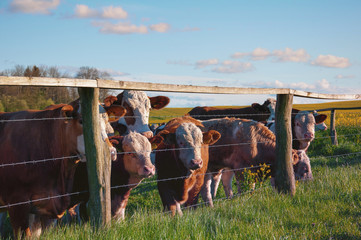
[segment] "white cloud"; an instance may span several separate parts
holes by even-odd
[[[110,19],[126,19],[128,15],[128,13],[120,7],[116,7],[110,6],[105,7],[101,10],[102,11],[89,8],[87,5],[77,4],[75,8],[75,17],[82,18],[89,18]]]
[[[340,79],[350,79],[356,77],[353,75],[345,75],[339,74],[335,76],[335,78]]]
[[[325,79],[321,79],[312,84],[301,82],[292,83],[282,82],[278,80],[276,80],[273,82],[260,82],[250,83],[250,86],[256,87],[267,88],[287,88],[305,91],[320,92],[318,91],[325,92],[330,92],[335,91],[335,88],[332,88],[329,82]]]
[[[60,0],[13,0],[10,4],[10,8],[9,8],[11,12],[17,12],[33,14],[51,14],[50,10],[53,10],[57,8],[60,3]]]
[[[253,69],[253,65],[250,63],[238,62],[240,61],[237,61],[227,60],[223,62],[221,66],[213,68],[212,70],[213,72],[222,73],[237,73],[249,71]]]
[[[187,32],[200,31],[200,28],[196,27],[186,27],[181,30],[183,32]]]
[[[319,89],[320,88],[325,90],[330,88],[330,84],[326,79],[322,79],[316,82],[316,87]]]
[[[218,59],[206,59],[208,60],[203,60],[197,61],[195,65],[197,69],[198,68],[199,70],[199,68],[203,68],[211,65],[217,65],[219,63]]]
[[[159,24],[154,24],[149,26],[149,27],[151,30],[163,33],[169,31],[171,27],[169,24],[165,23],[157,23]]]
[[[75,8],[75,16],[81,18],[95,18],[99,16],[99,12],[95,10],[91,9],[86,5],[78,4]]]
[[[119,7],[108,6],[103,8],[102,17],[108,19],[126,19],[128,17],[128,13],[120,7]]]
[[[100,30],[98,30],[102,33],[113,34],[128,34],[137,33],[144,34],[148,33],[148,30],[146,26],[140,25],[142,26],[137,26],[129,23],[117,22],[119,23],[101,22],[93,22],[93,26],[100,27]]]
[[[246,56],[249,56],[249,53],[236,52],[230,56],[232,57],[230,58],[242,58]]]
[[[253,61],[254,60],[263,60],[270,56],[270,52],[266,49],[260,48],[256,48],[250,55]]]
[[[308,53],[303,49],[294,50],[290,48],[285,48],[285,50],[274,50],[272,54],[275,58],[276,56],[277,61],[284,62],[307,62],[310,57]]]
[[[271,56],[271,54],[267,49],[261,48],[256,48],[251,52],[247,52],[241,53],[243,52],[237,52],[231,55],[232,58],[238,58],[249,57],[253,60],[263,60],[270,56]]]
[[[319,55],[316,59],[316,60],[311,63],[313,65],[326,67],[335,68],[346,68],[350,66],[351,65],[349,61],[349,59],[343,57],[339,57],[331,55]]]

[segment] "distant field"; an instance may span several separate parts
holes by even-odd
[[[193,108],[166,108],[164,109],[151,111],[150,118],[150,123],[160,123],[167,122],[173,118],[183,116]],[[293,107],[297,109],[304,110],[313,110],[329,108],[342,108],[361,107],[361,99],[356,101],[352,101],[332,102],[323,103],[307,104],[295,104]],[[343,112],[343,116],[339,115],[340,118],[345,118],[345,117],[353,119],[356,124],[361,122],[361,109],[359,110],[336,111],[339,113]],[[236,106],[218,106],[221,107],[238,107]],[[330,114],[330,111],[325,111],[324,114]],[[325,124],[330,124],[327,120]],[[249,107],[247,106],[238,106],[241,107]],[[353,116],[348,114],[353,113]]]

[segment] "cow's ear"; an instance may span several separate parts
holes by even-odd
[[[175,144],[176,142],[176,138],[174,133],[171,133],[167,130],[164,130],[160,131],[157,135],[157,136],[161,136],[164,140],[164,144],[169,145]]]
[[[110,142],[113,146],[114,147],[120,151],[123,151],[122,146],[122,144],[124,136],[121,136],[118,135],[114,136],[110,136],[109,139]]]
[[[156,135],[149,139],[150,142],[152,147],[152,150],[157,149],[159,146],[160,145],[163,143],[164,139],[162,136],[158,135]]]
[[[104,99],[104,106],[107,107],[111,106],[114,102],[118,100],[118,98],[114,96],[110,96],[112,95],[109,96]]]
[[[325,121],[327,117],[328,116],[324,114],[320,114],[316,116],[315,117],[316,124],[317,124],[321,123]]]
[[[258,103],[254,103],[250,106],[252,106],[252,108],[258,111],[262,111],[262,106]]]
[[[73,113],[74,109],[71,105],[66,105],[62,107],[61,110],[61,114],[64,118],[69,117],[73,117]]]
[[[161,109],[168,105],[170,101],[170,99],[168,97],[164,96],[159,96],[155,97],[149,97],[151,104],[152,109]]]
[[[117,131],[117,134],[115,135],[124,135],[127,131],[128,130],[127,126],[122,124],[118,123],[118,121],[111,121],[109,122],[116,134]]]
[[[121,106],[111,106],[109,107],[104,107],[108,115],[109,119],[109,121],[115,121],[119,119],[119,118],[124,116],[126,113],[127,112],[125,108]]]
[[[209,131],[204,133],[203,134],[203,143],[205,144],[212,145],[218,141],[220,139],[221,135],[218,131],[212,130]]]
[[[292,157],[293,165],[295,165],[299,162],[299,158],[298,151],[294,149],[292,149]]]

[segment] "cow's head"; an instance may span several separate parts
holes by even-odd
[[[141,178],[154,176],[155,172],[155,166],[151,163],[150,154],[152,150],[150,141],[143,135],[136,132],[130,131],[127,135],[123,136],[118,136],[116,148],[122,149],[124,156],[123,155],[125,169],[130,175],[135,176],[141,177]],[[113,143],[115,143],[113,139]]]
[[[191,173],[195,170],[202,168],[203,164],[202,153],[202,148],[205,145],[211,145],[217,142],[221,135],[218,131],[212,130],[202,133],[201,129],[193,123],[189,122],[185,122],[180,124],[177,128],[174,133],[171,133],[167,130],[163,130],[157,134],[164,138],[164,144],[174,146],[177,148],[179,158],[186,169]]]
[[[148,125],[149,121],[149,115],[151,109],[160,109],[166,106],[170,101],[168,97],[162,96],[152,97],[148,97],[145,92],[141,91],[126,90],[117,96],[117,101],[113,103],[123,106],[127,111],[126,115],[118,120],[118,123],[126,126],[129,131],[135,131],[140,133],[149,138],[153,137],[153,134]]]
[[[327,117],[327,115],[321,114],[315,117],[314,117],[313,113],[306,111],[300,111],[298,112],[297,112],[293,119],[293,130],[295,134],[296,135],[292,137],[299,141],[300,145],[299,149],[307,149],[311,141],[313,141],[315,132],[315,125],[324,122]]]
[[[275,116],[276,101],[277,100],[273,98],[269,98],[261,105],[257,103],[254,103],[251,105],[253,109],[260,113],[269,113],[270,115],[271,116],[267,119],[270,120],[274,120]],[[271,118],[273,119],[270,119]]]
[[[323,131],[327,130],[327,125],[323,122],[320,123],[315,125],[315,131]],[[313,114],[316,120],[317,116],[321,115],[315,110],[314,109]],[[325,119],[327,118],[326,116]]]
[[[296,180],[312,180],[313,178],[310,161],[309,157],[307,155],[305,150],[294,150],[292,151],[293,161],[293,165],[294,173]]]
[[[77,152],[80,157],[82,162],[86,162],[85,153],[85,145],[83,133],[83,119],[81,115],[81,109],[80,100],[78,99],[64,106],[67,111],[63,111],[62,115],[67,116],[72,118],[71,123],[67,128],[71,129],[76,136],[76,142],[74,146],[77,146]],[[108,133],[112,131],[112,128],[108,122],[108,116],[106,110],[99,104],[99,116],[100,132],[102,140],[108,145],[112,160],[116,160],[116,151],[110,143],[108,137]],[[124,116],[126,111],[123,107],[119,106],[111,106],[112,110],[117,112],[117,115]],[[57,105],[53,105],[46,108],[47,109],[55,108],[53,107]],[[69,106],[73,109],[70,112],[70,108],[65,106]]]

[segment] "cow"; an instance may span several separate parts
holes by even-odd
[[[157,150],[155,156],[155,163],[158,179],[157,186],[162,202],[165,211],[170,210],[173,216],[177,213],[182,216],[181,204],[185,204],[185,206],[192,206],[196,198],[197,199],[203,183],[208,164],[208,146],[214,144],[220,137],[219,132],[213,130],[202,132],[200,127],[204,127],[199,121],[188,116],[175,118],[168,122],[163,130],[155,136],[162,138],[161,144],[157,145]]]
[[[305,111],[301,111],[296,109],[292,109],[292,120],[291,118],[293,140],[292,145],[294,149],[303,150],[307,150],[314,138],[315,132],[315,126],[322,123],[327,119],[327,115],[323,114],[319,114],[315,116],[313,112]]]
[[[170,100],[168,97],[164,96],[148,97],[145,92],[141,91],[125,90],[122,93],[118,94],[115,101],[104,102],[106,107],[110,104],[116,104],[124,107],[127,112],[125,116],[121,118],[117,121],[113,121],[111,124],[115,131],[116,131],[121,135],[125,134],[130,131],[136,131],[144,135],[150,139],[153,135],[153,134],[148,125],[149,121],[149,114],[151,109],[160,109],[164,108],[168,104]]]
[[[0,164],[3,168],[0,168],[0,210],[8,212],[15,237],[32,235],[30,219],[35,217],[36,225],[41,221],[45,222],[51,219],[61,218],[70,203],[70,194],[73,184],[75,171],[80,161],[85,159],[85,153],[82,122],[80,111],[80,101],[76,100],[68,104],[53,105],[43,110],[29,110],[0,114]],[[36,228],[35,232],[40,234]]]
[[[112,162],[111,169],[111,210],[113,219],[119,221],[124,219],[125,215],[125,210],[131,190],[135,188],[143,179],[153,176],[155,173],[155,168],[150,159],[150,154],[152,150],[150,141],[143,135],[132,131],[124,136],[116,136],[110,139],[115,147],[122,151],[118,153],[117,160]],[[73,216],[75,213],[74,209],[79,203],[86,203],[89,198],[86,163],[80,163],[76,170],[74,178],[74,185],[73,189],[74,193],[82,193],[78,195],[74,195],[71,197],[70,212]],[[84,208],[80,210],[82,217],[86,218],[86,214]],[[158,142],[161,139],[157,138]],[[85,206],[85,204],[79,206]]]
[[[192,117],[199,120],[207,120],[216,118],[229,117],[238,117],[246,119],[252,119],[256,121],[267,121],[270,115],[275,108],[276,100],[272,98],[269,98],[261,105],[257,103],[252,103],[251,107],[237,108],[224,108],[206,107],[208,106],[200,107],[196,107],[191,110],[187,114]]]
[[[218,174],[225,168],[232,169],[236,172],[236,179],[238,182],[242,180],[241,168],[246,168],[263,164],[271,165],[271,176],[274,176],[274,170],[276,158],[275,154],[276,140],[275,135],[266,127],[261,123],[252,120],[232,118],[225,118],[221,119],[217,119],[202,121],[204,131],[216,130],[221,134],[221,138],[213,146],[209,148],[209,155],[208,172]],[[299,168],[296,175],[297,179],[307,179],[312,178],[311,166],[309,164],[309,160],[304,151],[293,150],[293,163],[294,167],[301,163],[306,163]],[[211,183],[211,175],[207,173],[202,191],[202,198],[212,206]],[[231,191],[231,183],[232,177],[228,182],[224,182],[226,194],[230,198],[233,194]],[[303,169],[306,164],[307,168]],[[218,186],[216,182],[215,186]]]

